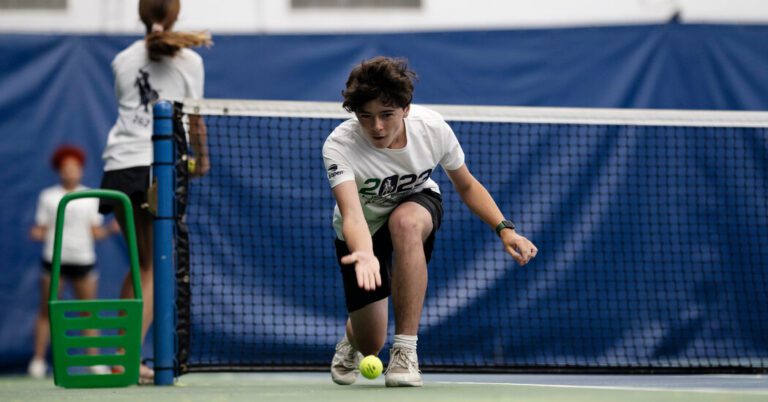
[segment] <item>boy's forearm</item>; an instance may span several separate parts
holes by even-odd
[[[371,238],[366,222],[354,219],[345,219],[345,220],[342,226],[342,233],[348,248],[349,248],[350,252],[361,251],[373,252],[372,238]]]
[[[468,208],[490,227],[494,228],[504,219],[504,215],[500,210],[488,191],[481,183],[476,181],[460,191],[459,195]]]

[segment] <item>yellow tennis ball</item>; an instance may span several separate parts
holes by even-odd
[[[195,158],[191,157],[189,158],[188,159],[188,172],[190,173],[194,173],[196,169],[196,162]]]
[[[369,355],[362,359],[359,368],[362,375],[366,378],[371,380],[377,378],[381,374],[383,369],[383,365],[381,361],[377,356],[373,355]]]

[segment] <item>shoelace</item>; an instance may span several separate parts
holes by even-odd
[[[344,357],[341,362],[344,367],[349,368],[356,368],[356,353],[357,353],[351,345],[352,344],[338,344],[336,350],[341,353]]]
[[[392,367],[402,367],[407,368],[410,372],[410,367],[416,367],[417,363],[413,356],[416,353],[410,353],[404,348],[392,348],[392,354],[390,358],[390,362],[387,367],[385,374],[389,372]],[[419,372],[421,371],[417,370]]]

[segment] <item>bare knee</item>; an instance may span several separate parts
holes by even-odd
[[[384,345],[386,341],[387,331],[387,309],[387,304],[375,307],[373,311],[369,311],[368,317],[361,319],[358,316],[355,325],[350,321],[347,326],[348,335],[352,335],[354,346],[364,355],[377,355]],[[373,318],[378,315],[380,319]],[[384,314],[383,319],[381,315]]]
[[[386,341],[387,332],[388,310],[388,298],[386,298],[367,305],[360,309],[350,313],[350,318],[347,323],[347,334],[351,336],[354,345],[363,355],[376,355],[383,347]]]
[[[416,243],[421,243],[426,232],[428,232],[427,224],[423,220],[406,213],[394,213],[390,216],[388,225],[393,240],[397,242]]]

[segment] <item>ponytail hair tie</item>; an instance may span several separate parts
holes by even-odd
[[[151,28],[151,32],[164,32],[164,26],[160,23],[154,22],[156,23],[153,23]]]

